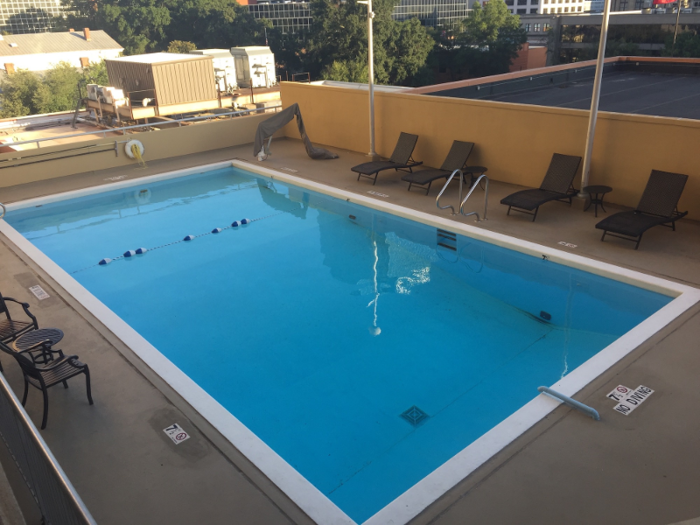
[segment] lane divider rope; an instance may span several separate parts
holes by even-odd
[[[270,215],[253,219],[244,218],[239,221],[234,221],[228,226],[222,228],[217,227],[208,232],[196,235],[187,235],[182,239],[150,248],[142,248],[128,250],[121,255],[114,257],[101,259],[98,263],[70,272],[71,275],[99,266],[105,266],[111,263],[119,260],[133,257],[136,255],[142,255],[148,252],[168,247],[184,242],[189,242],[199,237],[203,237],[208,235],[221,233],[225,230],[233,229],[234,230],[247,225],[285,213],[282,211]]]

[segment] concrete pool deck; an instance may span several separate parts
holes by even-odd
[[[576,398],[598,409],[603,419],[598,423],[563,406],[489,461],[416,518],[413,523],[671,523],[700,516],[700,491],[697,480],[700,464],[697,442],[700,420],[696,383],[699,372],[700,309],[697,305],[580,392]],[[0,237],[1,293],[29,302],[42,327],[58,326],[67,334],[60,346],[66,353],[77,354],[92,367],[94,406],[88,406],[81,378],[72,380],[70,390],[51,389],[48,428],[41,432],[98,523],[310,523],[310,519],[129,352],[126,347],[29,260]],[[525,214],[506,215],[499,199],[518,188],[507,184],[491,183],[488,219],[480,227],[700,288],[700,223],[681,220],[675,233],[661,227],[648,231],[637,252],[632,243],[614,240],[601,243],[598,231],[592,209],[583,214],[583,202],[545,204],[533,224]],[[340,160],[312,161],[297,140],[273,141],[272,156],[262,166],[443,217],[450,214],[435,207],[436,187],[427,198],[422,191],[408,192],[397,174],[381,174],[376,185],[356,179],[348,168],[367,159],[360,154],[339,150]],[[109,183],[118,178],[132,178],[234,158],[256,162],[250,145],[150,163],[148,168],[82,174],[0,190],[0,201],[7,203],[43,195]],[[615,404],[604,396],[620,383],[633,388],[643,383],[656,393],[636,412],[626,417],[611,410]],[[193,438],[175,447],[161,430],[177,421]],[[15,391],[21,393],[22,379],[17,366],[2,356],[8,378]],[[41,417],[39,392],[30,392],[27,408],[35,423]],[[39,302],[26,288],[40,283],[52,298]],[[482,193],[476,190],[472,209],[482,212]],[[457,185],[444,200],[454,205]],[[473,218],[458,218],[462,222],[474,224]],[[577,248],[566,248],[558,242],[574,244]],[[618,209],[607,205],[608,214]]]

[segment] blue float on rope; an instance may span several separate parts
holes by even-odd
[[[109,258],[105,258],[99,261],[99,265],[106,265],[113,261]]]
[[[217,228],[219,227],[215,228],[211,231],[211,233],[216,234],[221,232],[222,230],[222,228]]]
[[[250,223],[251,221],[249,219],[245,218],[240,221],[242,225],[246,225]]]
[[[231,225],[231,227],[236,228],[239,226],[239,222],[238,221],[234,221]]]
[[[132,257],[132,256],[136,255],[136,251],[134,250],[129,250],[125,252],[124,252],[123,256],[126,258]]]
[[[195,239],[195,236],[193,235],[188,235],[182,240],[186,241],[190,241]]]
[[[144,247],[140,248],[139,248],[136,250],[135,251],[136,254],[144,254],[148,251],[147,248],[142,248]]]

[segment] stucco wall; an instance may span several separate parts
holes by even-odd
[[[131,139],[137,139],[143,143],[145,151],[144,156],[145,161],[155,160],[250,143],[254,140],[255,132],[260,121],[270,118],[271,113],[202,123],[178,128],[173,128],[122,136],[109,136],[103,139],[75,142],[52,147],[0,154],[0,167],[4,160],[24,157],[20,162],[66,156],[89,150],[71,151],[66,150],[93,145],[104,145],[108,148],[118,142],[118,157],[113,151],[25,165],[18,167],[0,169],[0,188],[80,173],[130,165],[134,165],[136,161],[128,158],[124,152],[124,142]],[[37,154],[43,155],[32,159],[28,157]]]
[[[588,111],[461,99],[424,95],[375,92],[376,148],[380,155],[389,157],[401,131],[420,135],[413,157],[429,166],[441,166],[453,140],[473,141],[477,145],[468,163],[488,166],[491,179],[525,186],[539,187],[553,152],[583,156],[588,122]],[[636,206],[652,169],[684,173],[690,177],[679,206],[681,210],[688,210],[691,218],[700,219],[700,166],[697,150],[700,140],[700,121],[608,113],[599,113],[591,167],[590,184],[607,184],[615,189],[605,199],[629,207]],[[285,107],[295,102],[299,103],[309,137],[318,143],[367,153],[369,141],[368,92],[336,87],[282,82],[282,100]],[[297,137],[299,132],[289,124],[285,129],[286,136]],[[580,173],[575,182],[580,184]]]

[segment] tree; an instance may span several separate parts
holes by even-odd
[[[39,87],[40,83],[40,78],[36,73],[24,70],[19,70],[14,73],[5,77],[0,84],[0,104],[2,108],[1,114],[3,118],[25,116],[36,112],[33,98]]]
[[[163,50],[165,38],[165,29],[171,22],[170,10],[164,5],[162,0],[132,0],[125,2],[118,0],[99,0],[99,9],[97,0],[63,0],[68,14],[65,19],[56,24],[59,29],[86,27],[104,30],[124,47],[126,54],[138,54],[148,51]]]
[[[313,21],[305,47],[307,52],[302,55],[302,63],[313,76],[336,80],[368,82],[367,56],[367,7],[354,0],[343,2],[332,0],[313,0],[311,6]],[[407,84],[425,63],[434,42],[416,18],[401,23],[390,18],[395,4],[395,0],[375,0],[373,4],[374,14],[374,63],[376,82],[384,84]]]
[[[665,46],[661,53],[665,56],[688,57],[700,57],[700,35],[692,31],[686,31],[678,34],[675,46],[673,44],[673,34],[668,35],[665,42]]]
[[[82,82],[86,84],[90,83],[105,86],[109,85],[109,81],[105,61],[101,60],[100,62],[92,64],[82,70]]]
[[[485,76],[508,72],[512,60],[517,56],[518,52],[527,39],[526,31],[521,26],[519,16],[511,14],[503,0],[490,0],[482,7],[478,2],[474,4],[471,15],[463,23],[464,31],[457,36],[454,57],[454,66],[459,72],[461,78]]]
[[[69,64],[65,62],[61,62],[56,66],[45,73],[41,80],[33,97],[34,109],[34,113],[48,113],[71,110],[75,108],[78,97],[78,84],[82,80],[82,76],[80,72]]]
[[[186,54],[190,52],[188,51],[196,50],[197,46],[193,43],[188,41],[175,40],[170,42],[167,49],[167,53],[179,53]]]
[[[165,30],[169,39],[173,40],[177,39],[192,42],[200,49],[211,48],[229,48],[233,46],[260,44],[264,42],[264,23],[255,19],[246,6],[241,5],[235,0],[167,0],[172,19]]]

